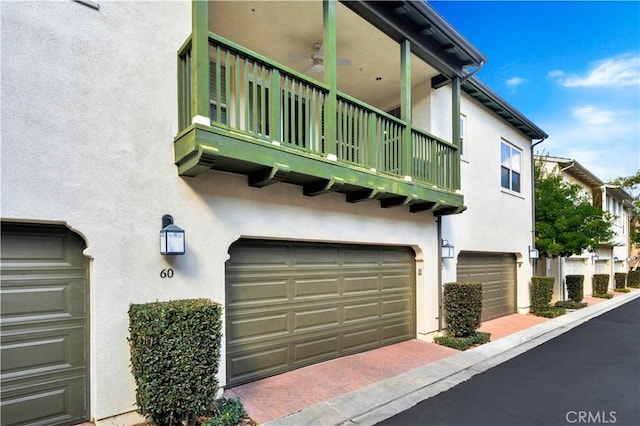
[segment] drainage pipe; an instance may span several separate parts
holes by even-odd
[[[536,247],[535,232],[536,231],[535,224],[535,169],[534,148],[546,140],[546,136],[538,141],[532,144],[530,149],[531,153],[531,218],[532,222],[531,226],[532,228],[531,247],[534,248]],[[532,275],[536,275],[537,259],[529,259],[532,263]]]

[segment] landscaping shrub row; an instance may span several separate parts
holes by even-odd
[[[628,273],[627,282],[628,287],[636,288],[640,288],[640,270],[634,270],[636,271],[631,271]]]

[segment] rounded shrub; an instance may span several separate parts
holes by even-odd
[[[480,327],[482,308],[482,283],[445,283],[443,294],[445,313],[445,317],[447,324],[448,335],[455,337],[468,337],[473,335],[476,329]]]
[[[606,295],[608,292],[609,278],[609,274],[594,274],[593,277],[593,292],[594,296],[601,295]]]
[[[584,275],[566,275],[566,283],[568,294],[568,299],[577,303],[581,302],[584,295],[583,291]]]
[[[553,292],[554,281],[555,281],[554,277],[536,276],[532,277],[531,296],[531,308],[533,312],[540,312],[549,310]]]

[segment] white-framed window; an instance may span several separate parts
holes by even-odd
[[[466,123],[467,119],[465,115],[461,114],[460,117],[460,155],[464,157],[466,153],[467,155],[467,148],[465,144],[467,142],[466,135],[467,134],[466,127]]]
[[[521,193],[521,150],[502,140],[501,145],[501,186],[504,188],[514,192]]]

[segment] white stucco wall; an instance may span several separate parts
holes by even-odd
[[[528,254],[528,247],[532,244],[531,177],[531,141],[524,135],[471,99],[463,93],[461,101],[461,113],[466,116],[465,154],[461,167],[461,189],[465,196],[466,211],[459,215],[442,217],[442,237],[454,245],[456,258],[461,251],[469,251],[493,253],[514,253],[518,262],[517,273],[517,308],[523,312],[530,306],[529,288],[532,269]],[[521,193],[515,193],[501,187],[500,170],[502,141],[506,141],[521,150]],[[443,282],[456,281],[456,259],[443,261]],[[445,98],[450,98],[449,86],[437,90],[443,92]],[[442,118],[433,122],[441,122]]]
[[[224,267],[230,244],[242,237],[400,245],[413,247],[417,254],[417,330],[420,336],[437,329],[437,232],[434,218],[428,213],[411,214],[406,207],[382,210],[376,200],[351,205],[338,193],[311,198],[303,196],[301,188],[283,183],[260,189],[248,187],[245,176],[215,172],[192,179],[179,178],[174,163],[173,138],[177,132],[176,51],[190,33],[191,9],[190,2],[100,2],[99,12],[72,1],[2,3],[2,220],[64,224],[84,236],[90,261],[90,375],[91,415],[97,421],[134,410],[134,382],[129,370],[128,309],[131,303],[198,297],[224,302]],[[176,224],[186,230],[187,252],[184,256],[164,257],[159,254],[159,234],[162,214],[173,214]],[[176,272],[172,279],[161,279],[160,270],[172,267]],[[223,351],[219,375],[220,385],[226,383]],[[108,424],[127,424],[132,418],[110,419]]]

